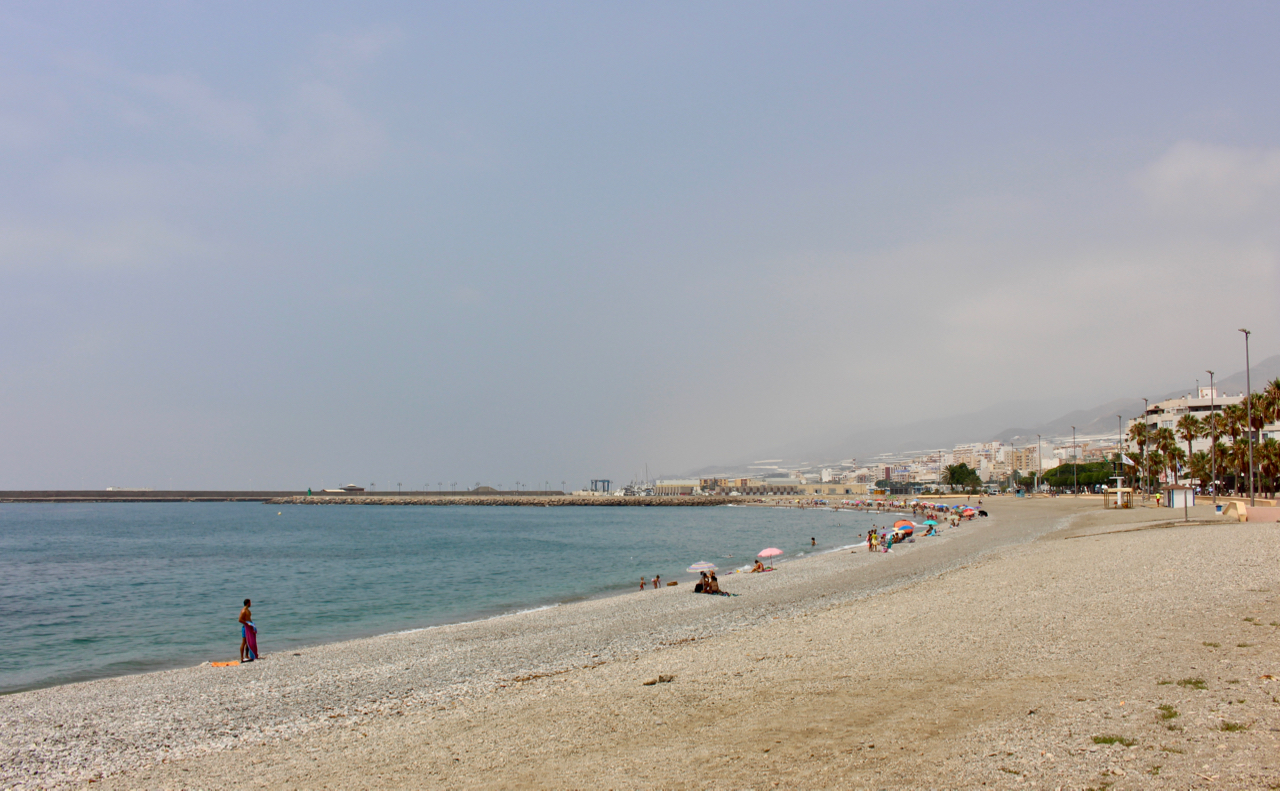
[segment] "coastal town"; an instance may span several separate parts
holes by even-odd
[[[1098,492],[1108,479],[1119,474],[1127,483],[1146,481],[1146,488],[1168,484],[1191,485],[1207,490],[1211,481],[1231,484],[1248,479],[1248,434],[1245,426],[1252,421],[1256,477],[1271,484],[1280,472],[1280,382],[1279,378],[1252,395],[1220,392],[1210,385],[1183,396],[1146,404],[1144,414],[1127,419],[1118,415],[1115,432],[1088,435],[1036,436],[1030,444],[996,441],[957,444],[951,447],[876,456],[864,463],[854,458],[827,465],[785,465],[780,458],[753,463],[745,475],[655,480],[652,484],[632,484],[609,494],[671,496],[692,495],[761,495],[832,496],[882,494],[920,494],[958,485],[990,491],[1031,490],[1047,487],[1046,474],[1064,467],[1077,467],[1074,486],[1080,486],[1079,472],[1090,473],[1084,485]],[[1116,469],[1100,477],[1099,465],[1114,465]],[[964,480],[952,480],[963,464]],[[1064,481],[1061,476],[1048,475],[1050,480]]]

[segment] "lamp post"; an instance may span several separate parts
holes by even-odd
[[[1076,443],[1076,427],[1072,425],[1073,435],[1072,449],[1073,483],[1074,496],[1078,498],[1078,451]]]
[[[1215,506],[1217,502],[1216,491],[1216,436],[1211,432],[1209,437],[1211,442],[1211,483],[1212,501]],[[1210,417],[1216,424],[1216,419],[1214,415],[1215,406],[1214,405],[1215,394],[1214,379],[1214,372],[1210,370],[1206,370],[1211,379],[1210,390],[1211,407],[1210,412]]]
[[[1246,355],[1246,374],[1247,390],[1246,394],[1248,443],[1249,461],[1249,475],[1250,507],[1255,505],[1253,430],[1251,411],[1251,387],[1249,355],[1249,342],[1250,330],[1242,328],[1238,330],[1244,334]]]
[[[1117,415],[1118,425],[1118,441],[1116,459],[1116,467],[1115,471],[1118,477],[1122,475],[1123,466],[1121,461],[1123,454],[1123,426],[1122,428],[1123,419],[1121,415]],[[1121,478],[1120,483],[1123,484],[1123,478]]]
[[[1147,446],[1150,441],[1149,435],[1144,442],[1143,447],[1143,462],[1142,467],[1144,503],[1146,502],[1149,496],[1149,488],[1150,484],[1147,463]],[[1149,428],[1147,419],[1148,403],[1148,399],[1144,397],[1144,407],[1142,420],[1144,425],[1144,436]]]
[[[1040,448],[1041,440],[1041,435],[1037,433],[1037,472],[1035,486],[1036,491],[1038,491],[1039,483],[1042,476],[1041,447]]]

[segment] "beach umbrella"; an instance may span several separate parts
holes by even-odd
[[[893,526],[895,530],[904,526],[908,527],[912,527],[916,526],[914,522],[904,519],[902,519],[895,522]]]
[[[706,561],[700,561],[690,566],[687,571],[691,573],[700,573],[705,571],[709,572],[718,570],[718,566]]]
[[[759,558],[770,559],[784,554],[782,549],[771,547],[763,550],[756,556]],[[772,564],[770,562],[770,568],[772,568]]]
[[[934,520],[925,520],[922,525],[929,526],[936,526],[938,523]]]

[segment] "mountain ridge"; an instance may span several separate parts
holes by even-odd
[[[782,458],[778,466],[790,469],[830,466],[854,457],[864,464],[878,456],[946,448],[968,442],[997,441],[1019,445],[1038,434],[1044,437],[1070,436],[1073,425],[1079,437],[1117,435],[1117,414],[1124,420],[1138,416],[1144,408],[1143,398],[1121,397],[1088,408],[1071,410],[1049,419],[1043,417],[1067,406],[1069,402],[1063,399],[1003,402],[981,410],[939,418],[930,418],[890,427],[873,427],[852,432],[839,442],[820,443],[812,439],[795,441],[772,452],[757,454],[756,458]],[[684,477],[732,477],[751,473],[751,461],[737,464],[708,465],[686,473]],[[1280,375],[1280,353],[1250,366],[1255,392]],[[1214,382],[1221,395],[1243,393],[1246,388],[1246,372],[1242,370]],[[1153,403],[1194,393],[1195,387],[1168,392],[1148,400]]]

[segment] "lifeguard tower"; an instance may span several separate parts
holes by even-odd
[[[1132,507],[1133,489],[1119,485],[1124,482],[1122,476],[1116,476],[1112,478],[1117,485],[1113,487],[1104,487],[1103,494],[1103,507],[1109,509],[1128,509]]]

